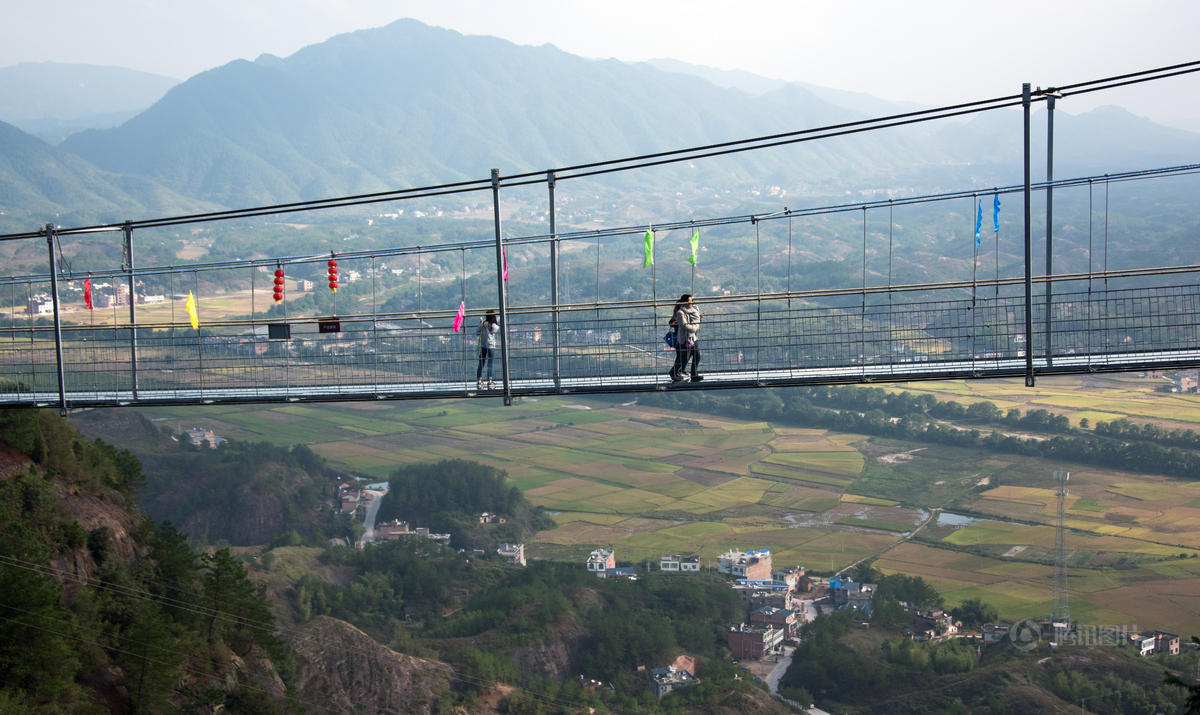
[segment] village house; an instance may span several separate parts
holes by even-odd
[[[915,611],[913,630],[918,633],[927,635],[931,638],[946,635],[958,634],[961,622],[955,621],[952,615],[939,609],[931,611]]]
[[[379,540],[393,540],[411,533],[408,522],[399,519],[381,523],[375,525],[374,530],[375,538]]]
[[[54,313],[54,303],[51,297],[46,294],[42,293],[34,296],[28,300],[26,307],[26,313],[30,315],[45,315]]]
[[[782,630],[785,638],[792,638],[799,632],[799,622],[796,613],[792,610],[770,607],[764,607],[750,612],[750,625],[755,626],[769,626]]]
[[[1178,655],[1180,652],[1180,636],[1173,634],[1159,631],[1155,631],[1154,635],[1156,640],[1155,649],[1155,653],[1166,653],[1172,655]]]
[[[849,606],[869,613],[871,601],[877,589],[877,584],[867,584],[835,578],[829,582],[830,599],[835,607]]]
[[[587,692],[594,692],[602,688],[612,691],[614,690],[612,685],[592,678],[585,678],[585,676],[580,673],[578,680],[580,687]]]
[[[211,430],[193,427],[184,431],[185,435],[194,446],[204,446],[206,442],[210,449],[216,449],[220,443],[226,441],[219,437]]]
[[[411,527],[408,522],[396,519],[388,522],[379,523],[375,525],[375,538],[382,541],[393,540],[409,536],[422,536],[445,546],[449,546],[451,539],[451,534],[431,533],[427,527]]]
[[[447,533],[434,533],[430,531],[428,527],[417,527],[409,533],[416,536],[423,536],[444,546],[449,546],[451,541],[451,534]]]
[[[1153,655],[1155,651],[1155,638],[1153,635],[1133,634],[1129,634],[1129,641],[1139,650],[1139,655],[1144,657]]]
[[[496,552],[508,563],[515,565],[525,566],[526,562],[523,544],[515,544],[501,543]]]
[[[812,581],[807,577],[805,568],[801,566],[791,567],[773,571],[771,577],[773,581],[783,582],[788,584],[794,593],[807,593],[813,589]]]
[[[1194,370],[1181,370],[1173,373],[1170,378],[1178,392],[1196,392],[1200,381],[1198,378],[1200,371]]]
[[[607,569],[603,572],[597,575],[601,578],[615,580],[637,580],[636,571],[631,567],[616,567]]]
[[[344,513],[354,513],[358,508],[363,497],[363,493],[359,490],[353,488],[347,483],[342,483],[336,489],[335,497],[337,501],[339,510]]]
[[[717,572],[731,575],[736,578],[755,579],[771,579],[772,567],[771,553],[769,549],[761,549],[744,552],[736,550],[730,550],[717,557]]]
[[[768,626],[753,626],[745,624],[740,624],[730,627],[727,633],[727,644],[734,658],[759,660],[765,655],[778,649],[784,638],[784,630]]]
[[[699,680],[690,672],[678,669],[672,666],[665,668],[655,668],[650,671],[650,679],[649,686],[652,693],[660,699],[670,692],[698,684]]]
[[[615,552],[611,550],[597,549],[592,551],[587,560],[586,565],[588,571],[594,573],[599,577],[603,578],[605,574],[606,570],[615,568]]]
[[[478,523],[483,524],[495,523],[500,524],[506,523],[506,519],[495,513],[489,512],[482,512],[479,517]]]
[[[771,579],[760,580],[750,579],[739,579],[730,586],[742,599],[748,610],[753,610],[765,607],[792,609],[793,592],[786,582],[775,581]]]
[[[1148,631],[1139,633],[1133,633],[1128,636],[1129,640],[1139,651],[1139,655],[1143,657],[1161,653],[1167,653],[1173,655],[1178,655],[1180,651],[1180,636],[1160,631]]]
[[[982,627],[983,644],[992,644],[1000,642],[1008,638],[1010,627],[1008,624],[984,624]]]
[[[700,569],[700,560],[698,556],[687,556],[681,557],[677,555],[662,555],[660,562],[660,570],[666,572],[698,572]]]

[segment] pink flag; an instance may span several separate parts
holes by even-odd
[[[458,309],[452,325],[452,330],[457,333],[461,331],[465,315],[465,302],[460,302],[460,305]]]
[[[503,267],[503,280],[507,281],[509,276],[508,266],[506,253],[506,249],[502,249]]]
[[[91,281],[89,277],[83,282],[84,291],[83,295],[85,304],[88,310],[93,310],[92,291]]]

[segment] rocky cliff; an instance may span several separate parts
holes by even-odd
[[[288,639],[297,659],[296,686],[300,699],[314,711],[329,713],[439,713],[453,673],[450,666],[397,653],[377,643],[360,630],[340,620],[324,616],[319,616],[289,633]]]

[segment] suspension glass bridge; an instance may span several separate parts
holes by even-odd
[[[1038,375],[1161,369],[1200,366],[1200,264],[1108,266],[1108,195],[1113,185],[1194,187],[1200,164],[1055,180],[1029,182],[1029,106],[1093,87],[1084,85],[1021,95],[815,130],[537,173],[369,195],[110,225],[45,229],[0,239],[43,246],[47,270],[0,278],[0,399],[2,406],[71,408],[130,405],[409,399],[626,392],[1023,376],[1030,386]],[[555,228],[555,185],[565,179],[821,138],[854,131],[1011,106],[1024,106],[1026,181],[1017,185],[638,226],[562,231]],[[495,234],[444,243],[175,265],[136,265],[135,239],[142,231],[467,192],[491,192]],[[974,243],[951,280],[905,283],[894,280],[893,264],[921,261],[896,244],[897,212],[953,211]],[[796,223],[834,220],[861,234],[861,248],[832,288],[798,280],[807,268],[793,261]],[[674,383],[667,377],[676,353],[662,340],[678,293],[695,293],[704,318],[700,336],[702,383]],[[1050,213],[1055,192],[1087,192],[1087,256],[1068,272],[1054,272]],[[536,184],[548,187],[549,232],[506,238],[501,228],[501,188]],[[706,252],[723,244],[744,269],[740,290],[697,283],[696,263],[666,265],[664,247],[681,248],[702,234]],[[478,321],[486,308],[498,311],[502,328],[495,362],[496,390],[476,387]],[[601,296],[602,250],[637,254],[638,284]],[[119,247],[119,264],[81,271],[67,254],[93,243]],[[1037,194],[1047,215],[1046,262],[1035,266],[1031,248],[1031,196]],[[416,301],[388,298],[387,284],[406,270],[416,278]],[[1000,203],[1016,218],[1001,232]],[[319,293],[324,299],[293,303],[294,297]]]

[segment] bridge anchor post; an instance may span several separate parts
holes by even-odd
[[[1030,129],[1031,83],[1022,83],[1023,126],[1024,190],[1024,240],[1025,298],[1025,386],[1030,387],[1035,386],[1033,362],[1032,290],[1031,198]]]
[[[508,344],[508,328],[506,294],[506,286],[504,278],[504,265],[505,261],[501,229],[501,220],[499,204],[499,189],[500,179],[499,170],[494,168],[491,172],[492,193],[493,195],[498,294],[498,309],[500,321],[501,353],[501,362],[504,399],[505,406],[512,406],[512,399],[509,367]]]
[[[65,390],[65,380],[61,320],[61,310],[58,286],[58,267],[55,250],[55,228],[53,223],[46,223],[44,231],[48,247],[54,318],[55,346],[58,385],[59,405],[60,412],[64,417],[68,412]]]

